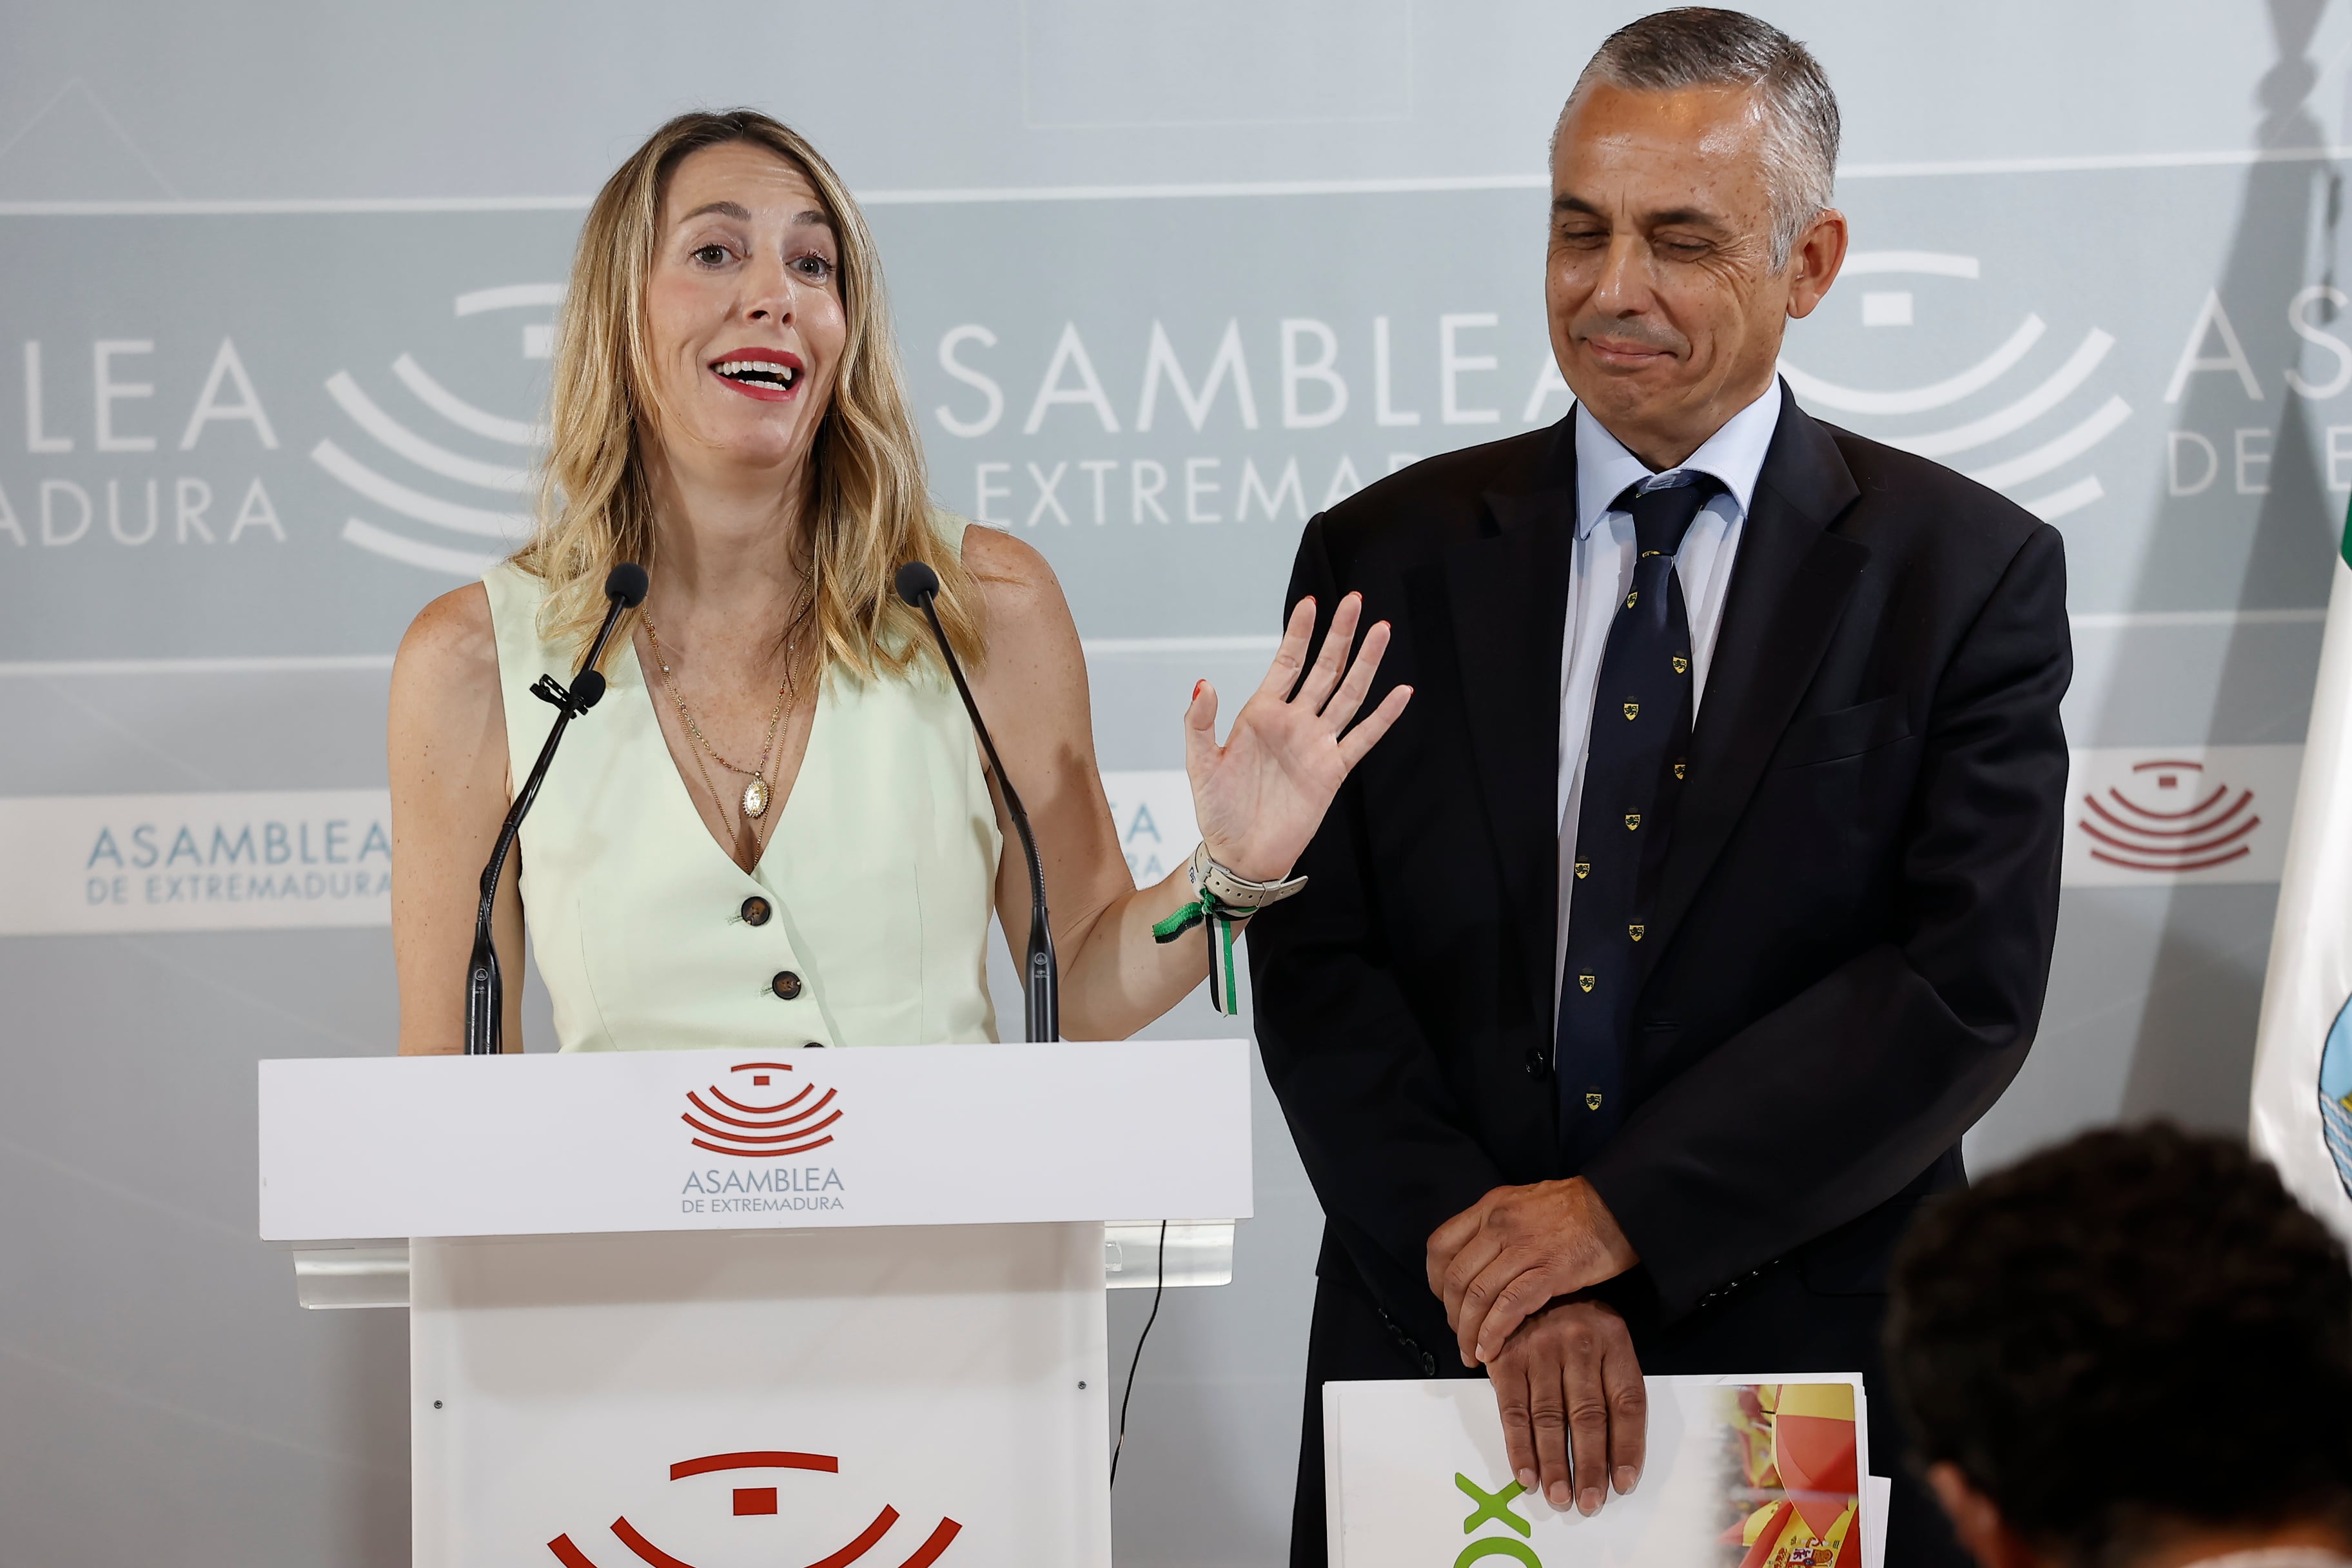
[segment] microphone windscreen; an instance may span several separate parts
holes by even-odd
[[[604,593],[608,599],[616,600],[625,608],[633,608],[643,602],[648,588],[648,575],[642,566],[635,563],[622,563],[614,567],[606,579]]]
[[[901,567],[896,576],[895,584],[899,596],[911,607],[921,608],[925,597],[938,595],[940,585],[936,572],[928,564],[920,561],[911,561]]]

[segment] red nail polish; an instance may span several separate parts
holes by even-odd
[[[1193,700],[1197,700],[1205,685],[1205,679],[1197,680],[1192,695]]]

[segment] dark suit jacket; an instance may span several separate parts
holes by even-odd
[[[1836,1288],[1875,1291],[1902,1219],[1927,1190],[1960,1181],[1957,1143],[2021,1067],[2037,1025],[2053,936],[2067,755],[2058,711],[2072,669],[2060,536],[2020,508],[1944,468],[1814,421],[1782,390],[1783,410],[1747,518],[1691,744],[1691,767],[1647,940],[1626,1079],[1632,1106],[1617,1137],[1584,1169],[1642,1258],[1643,1321],[1669,1324],[1750,1272],[1788,1258]],[[1371,699],[1400,682],[1416,689],[1403,719],[1354,772],[1299,866],[1311,887],[1257,918],[1247,934],[1263,1059],[1328,1218],[1323,1274],[1348,1264],[1402,1339],[1452,1363],[1452,1336],[1423,1275],[1426,1237],[1495,1186],[1563,1177],[1552,1079],[1560,664],[1575,514],[1572,423],[1427,460],[1374,485],[1307,523],[1288,596],[1315,595],[1322,617],[1351,589],[1396,632]]]

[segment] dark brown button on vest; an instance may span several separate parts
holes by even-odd
[[[772,982],[772,989],[779,998],[788,1001],[796,999],[803,989],[802,978],[792,971],[781,971],[776,973]]]
[[[771,918],[772,907],[767,900],[757,896],[745,899],[740,907],[740,917],[745,923],[754,927],[763,925]]]

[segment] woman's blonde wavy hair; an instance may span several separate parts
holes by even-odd
[[[971,577],[933,523],[919,435],[907,406],[875,244],[858,206],[835,172],[804,138],[768,115],[740,109],[684,113],[664,124],[605,181],[585,219],[556,331],[548,414],[549,443],[539,489],[537,531],[512,561],[547,584],[541,635],[584,652],[605,609],[602,585],[614,564],[635,560],[658,579],[658,537],[642,442],[656,438],[660,419],[646,315],[646,278],[660,240],[661,203],[672,173],[687,156],[706,148],[744,142],[770,150],[801,171],[814,187],[836,237],[846,336],[830,402],[811,451],[803,568],[810,583],[817,671],[843,667],[861,679],[908,673],[931,652],[922,617],[897,596],[893,578],[901,563],[922,560],[940,575],[939,616],[960,658],[978,661],[984,650]],[[637,614],[628,612],[612,646],[625,643]]]

